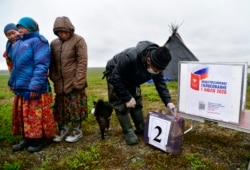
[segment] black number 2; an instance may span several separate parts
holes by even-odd
[[[154,139],[156,142],[160,143],[161,141],[161,139],[157,138],[161,135],[162,131],[162,130],[160,126],[156,126],[155,129],[158,129],[158,133]]]

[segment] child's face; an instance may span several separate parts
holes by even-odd
[[[14,30],[8,30],[5,34],[9,41],[10,39],[11,43],[14,43],[16,41],[17,37],[17,35],[20,33],[18,31]]]

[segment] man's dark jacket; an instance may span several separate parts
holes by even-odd
[[[136,93],[136,87],[140,87],[140,85],[146,82],[151,79],[153,79],[155,86],[162,101],[167,105],[171,101],[171,97],[167,88],[166,84],[164,80],[163,73],[161,72],[158,74],[152,74],[147,71],[146,61],[146,57],[149,56],[152,51],[159,47],[157,44],[147,41],[141,41],[135,47],[129,48],[116,55],[110,60],[108,62],[104,74],[107,78],[108,83],[112,84],[117,95],[122,101],[127,102],[131,99],[132,95]]]

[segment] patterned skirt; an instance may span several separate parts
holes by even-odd
[[[75,121],[81,121],[88,117],[88,113],[87,96],[85,92],[85,90],[73,90],[71,93],[62,95],[56,95],[55,100],[54,107],[54,113],[55,119],[58,123],[60,128],[61,125],[71,123]]]
[[[42,94],[38,100],[24,100],[24,96],[17,96],[17,94],[14,98],[14,102],[12,116],[12,131],[14,135],[23,135],[23,137],[28,138],[45,138],[50,139],[54,137],[58,132],[57,125],[54,119],[53,111],[52,109],[53,99],[53,95],[50,93],[45,93],[47,94]]]

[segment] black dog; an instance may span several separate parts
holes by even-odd
[[[97,101],[93,101],[94,105],[94,116],[95,116],[99,126],[101,134],[101,138],[104,139],[105,139],[104,134],[105,136],[105,130],[107,129],[108,131],[110,123],[110,119],[113,109],[112,105],[108,102],[104,101],[100,99],[96,102]]]

